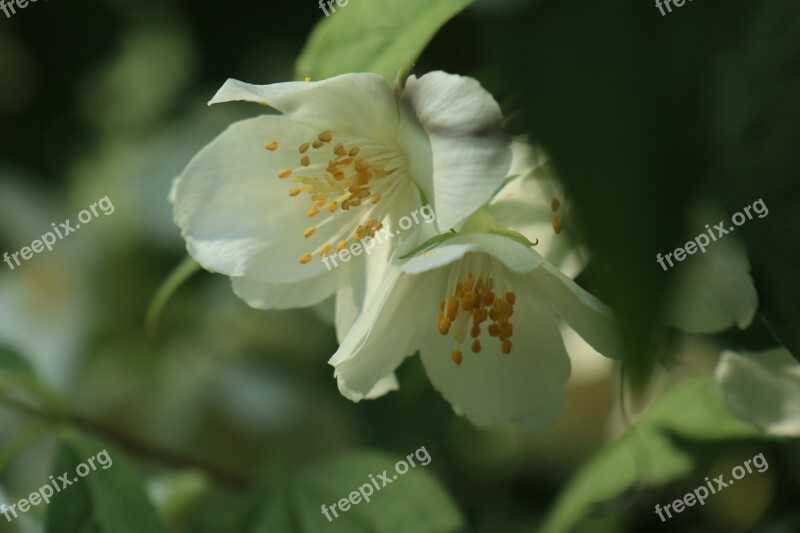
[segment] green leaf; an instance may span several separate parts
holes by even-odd
[[[76,432],[69,431],[64,433],[57,455],[53,476],[57,478],[65,473],[73,484],[62,488],[59,481],[59,491],[53,497],[47,509],[46,533],[73,533],[77,532],[114,533],[153,533],[166,532],[166,528],[157,515],[153,506],[147,498],[134,470],[119,451],[109,448],[106,444],[93,438]],[[88,464],[90,458],[95,458],[106,449],[111,462],[110,466],[104,467],[98,458],[93,460],[97,470],[91,470],[82,478],[78,477],[76,469],[81,463]],[[103,457],[105,465],[110,464]]]
[[[394,80],[401,69],[413,63],[441,26],[467,6],[473,0],[350,0],[349,5],[337,7],[335,1],[336,12],[323,19],[313,31],[305,48],[296,65],[296,77],[301,78],[308,76],[315,80],[323,79],[350,72],[374,72],[383,76],[390,82]]]
[[[0,345],[0,396],[7,389],[23,389],[36,395],[53,409],[57,411],[63,408],[63,401],[59,395],[51,390],[49,386],[41,382],[30,362],[15,350],[5,346]]]
[[[0,374],[26,375],[30,377],[35,377],[35,371],[28,361],[24,358],[16,351],[6,346],[0,345]]]
[[[755,438],[778,439],[760,432],[752,426],[734,417],[727,408],[722,394],[711,378],[700,378],[680,385],[668,394],[630,430],[599,453],[579,471],[560,496],[541,531],[545,533],[572,531],[585,520],[601,518],[593,515],[592,511],[626,494],[644,488],[660,486],[690,474],[695,468],[696,459],[691,452],[677,445],[677,437],[705,442],[716,442],[732,439]]]
[[[461,530],[464,526],[463,518],[453,501],[435,479],[427,466],[418,465],[394,479],[395,465],[399,459],[382,453],[363,452],[345,455],[309,470],[297,477],[277,494],[267,507],[255,532],[280,531],[370,533],[377,531],[396,533],[438,533]],[[331,522],[322,513],[322,505],[331,506],[365,485],[364,492],[370,499],[369,503],[362,499],[343,513],[337,506],[338,518],[329,511]],[[369,476],[379,477],[386,470],[391,483],[378,490],[372,484]],[[370,487],[373,491],[372,495],[367,494]]]

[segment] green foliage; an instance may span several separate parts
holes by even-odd
[[[380,74],[390,82],[394,80],[400,70],[413,63],[441,26],[472,2],[470,0],[350,0],[349,5],[337,8],[336,12],[322,20],[312,32],[305,49],[297,61],[296,76],[302,78],[309,76],[315,80],[323,79],[350,72],[372,72]]]
[[[656,254],[670,252],[690,238],[685,229],[687,207],[695,195],[705,195],[723,204],[731,214],[762,197],[777,213],[735,231],[746,237],[752,263],[769,271],[769,280],[781,280],[780,291],[797,299],[796,263],[800,250],[791,228],[797,228],[796,197],[789,189],[796,182],[798,117],[796,63],[800,48],[795,24],[798,8],[780,0],[757,4],[737,0],[722,7],[714,2],[694,3],[663,17],[652,3],[543,0],[505,20],[497,60],[510,87],[518,88],[525,129],[546,147],[574,199],[590,245],[596,254],[595,281],[620,318],[626,346],[625,368],[635,387],[643,386],[655,363],[652,330],[659,317],[669,276],[656,262]]]
[[[464,519],[452,500],[426,466],[418,465],[393,480],[394,466],[400,458],[377,452],[358,452],[344,455],[292,475],[286,475],[273,468],[266,469],[256,489],[242,499],[224,498],[209,512],[209,518],[215,522],[210,525],[205,519],[194,529],[195,533],[217,531],[223,528],[254,533],[280,532],[291,533],[337,532],[358,533],[364,532],[425,533],[461,531],[464,526]],[[338,518],[330,511],[331,522],[321,513],[321,506],[335,504],[365,484],[371,484],[369,475],[376,477],[386,470],[392,483],[378,490],[374,488],[369,502],[362,500],[344,513],[337,506]]]
[[[35,377],[35,372],[27,360],[22,357],[19,353],[5,346],[0,346],[0,378],[6,378],[10,376],[22,376]]]
[[[727,440],[747,438],[775,439],[736,418],[730,413],[716,384],[709,378],[702,378],[680,385],[669,393],[631,429],[596,455],[582,468],[561,494],[543,528],[542,533],[570,531],[585,520],[604,517],[592,516],[595,509],[616,499],[633,496],[641,489],[661,486],[691,474],[697,466],[697,457],[690,451],[678,445],[678,441],[689,439],[701,442],[718,444]]]
[[[113,449],[108,452],[114,464],[106,469],[99,467],[81,479],[76,476],[76,466],[106,449],[108,445],[93,438],[70,430],[64,434],[58,452],[53,472],[54,479],[66,472],[70,480],[78,479],[74,484],[66,487],[56,494],[47,508],[46,533],[118,533],[167,532],[143,490],[141,484],[133,470],[121,453]]]
[[[320,505],[330,505],[346,497],[361,486],[370,483],[369,474],[375,476],[386,470],[391,481],[395,463],[401,458],[382,453],[351,453],[309,470],[295,480],[287,502],[296,514],[297,523],[301,525],[301,531],[339,531],[351,533],[361,532],[388,531],[395,533],[426,533],[456,531],[463,527],[463,520],[455,504],[432,475],[427,466],[418,465],[372,494],[370,502],[361,502],[329,523],[321,513]]]

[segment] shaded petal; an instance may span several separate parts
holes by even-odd
[[[410,76],[401,95],[401,125],[398,141],[406,150],[414,179],[431,202],[437,214],[439,227],[442,231],[455,227],[489,200],[505,178],[511,162],[510,139],[504,130],[502,113],[498,104],[486,90],[474,79],[436,71],[418,78]],[[420,128],[427,134],[428,140],[422,134]]]
[[[367,397],[379,381],[392,374],[405,358],[417,351],[419,342],[418,333],[424,325],[435,329],[439,305],[431,302],[446,280],[446,272],[442,271],[416,276],[406,275],[390,264],[380,285],[369,300],[363,313],[355,322],[338,350],[329,362],[334,368],[340,391],[346,397],[354,401],[359,401]]]
[[[298,121],[313,126],[317,134],[326,129],[380,140],[395,140],[398,124],[397,100],[391,88],[381,76],[371,73],[343,74],[342,75],[316,82],[288,82],[265,85],[253,85],[233,79],[227,80],[208,105],[239,100],[249,101],[272,107]]]
[[[611,309],[587,292],[549,263],[544,263],[542,268],[536,269],[530,274],[538,290],[547,300],[558,315],[590,345],[596,350],[607,357],[620,358],[622,353],[617,325]]]
[[[723,353],[715,371],[715,378],[722,391],[731,410],[739,417],[755,425],[770,434],[789,436],[800,436],[800,366],[788,351],[782,348],[778,348],[764,352],[752,354],[740,354],[728,351]]]
[[[187,242],[189,253],[208,270],[271,284],[298,282],[328,272],[324,263],[317,257],[304,266],[298,263],[299,257],[308,252],[312,253],[344,228],[357,226],[356,211],[329,213],[325,208],[312,220],[305,215],[312,202],[305,197],[288,198],[288,190],[299,186],[290,179],[278,179],[275,174],[283,168],[294,168],[298,165],[297,150],[287,149],[305,142],[316,130],[281,116],[262,116],[234,124],[197,154],[176,182],[174,218]],[[277,138],[288,147],[272,152],[263,149],[264,142]],[[318,225],[326,221],[311,238],[305,239],[302,232],[309,226]],[[329,283],[336,283],[332,276]]]
[[[675,290],[670,291],[671,299],[668,304],[665,322],[682,330],[693,333],[715,333],[731,328],[734,324],[743,330],[750,325],[758,307],[758,297],[750,271],[750,266],[744,246],[732,236],[727,236],[725,240],[714,242],[709,246],[705,254],[698,252],[686,258],[683,264],[675,264],[679,270],[676,274]]]
[[[570,372],[570,362],[561,337],[555,315],[542,299],[528,279],[508,273],[506,280],[508,286],[518,294],[513,320],[517,325],[512,339],[513,345],[511,354],[502,354],[498,340],[484,336],[480,353],[463,350],[463,362],[459,365],[454,364],[450,355],[454,347],[452,337],[439,335],[434,326],[421,349],[421,356],[431,382],[459,414],[463,414],[479,427],[491,427],[507,422],[517,423],[530,430],[537,430],[549,426],[557,417],[563,404],[564,388]]]
[[[395,391],[399,389],[399,384],[394,373],[378,381],[370,392],[365,397],[365,399],[370,400],[379,398],[390,392]]]
[[[480,252],[487,253],[503,263],[507,267],[514,272],[523,273],[529,272],[539,267],[542,263],[542,259],[536,251],[517,241],[501,235],[484,233],[462,233],[454,236],[443,243],[403,263],[401,267],[403,271],[413,274],[424,272],[452,263],[460,259],[468,252]]]
[[[280,284],[269,284],[242,277],[235,277],[231,278],[234,293],[252,307],[260,309],[287,309],[314,306],[324,301],[332,296],[336,289],[336,280],[327,275],[323,274],[313,278],[299,282]]]
[[[588,252],[585,246],[578,245],[576,235],[568,226],[558,234],[554,231],[552,220],[554,213],[551,208],[551,202],[564,189],[542,166],[537,170],[530,172],[511,181],[495,196],[489,206],[489,212],[500,227],[511,229],[520,233],[533,242],[538,240],[536,251],[546,260],[573,279],[580,273],[588,262]]]

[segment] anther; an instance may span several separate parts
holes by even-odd
[[[350,157],[354,157],[355,156],[359,153],[360,149],[358,146],[356,146],[351,149],[348,154]]]
[[[307,217],[312,217],[319,213],[319,209],[315,206],[313,206],[309,208],[306,213]]]
[[[512,348],[512,344],[510,340],[507,339],[502,342],[502,351],[504,354],[508,354],[511,352]]]
[[[294,197],[300,194],[301,190],[296,188],[295,188],[288,190],[288,193],[290,197]]]
[[[264,148],[269,151],[273,151],[277,150],[278,146],[278,142],[273,140],[268,142],[264,145]]]
[[[556,214],[552,218],[552,226],[556,234],[560,233],[562,229],[562,222],[560,216]]]
[[[315,232],[315,228],[314,227],[310,227],[306,229],[303,234],[305,238],[308,238],[312,236]]]
[[[309,253],[305,253],[299,258],[299,262],[302,264],[306,264],[310,262],[313,256]]]
[[[474,339],[471,345],[471,349],[473,353],[479,353],[481,350],[481,345],[479,340],[478,339]]]
[[[284,179],[290,176],[292,172],[292,170],[288,168],[286,168],[281,170],[277,173],[277,177],[281,179]]]
[[[310,144],[308,143],[304,143],[299,147],[299,151],[301,154],[305,154],[308,150],[310,146]]]
[[[308,167],[310,164],[310,158],[307,156],[303,156],[300,161],[302,166],[304,167]]]
[[[319,140],[315,140],[314,142],[313,140],[312,147],[315,149],[317,149],[321,148],[324,144],[323,142]]]
[[[459,350],[453,350],[451,354],[452,359],[455,364],[460,365],[463,360],[463,356],[461,351]]]
[[[346,247],[347,243],[346,241],[342,240],[338,242],[336,246],[336,252],[338,253],[340,252]]]

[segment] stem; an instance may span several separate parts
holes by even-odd
[[[111,441],[127,452],[144,457],[161,464],[177,468],[193,468],[202,470],[220,482],[236,489],[244,489],[251,485],[252,481],[248,477],[237,472],[231,471],[203,459],[183,455],[177,452],[159,447],[129,434],[118,428],[73,412],[66,412],[62,414],[57,414],[49,412],[7,396],[0,396],[1,402],[33,417],[40,418],[52,423],[67,423]]]

